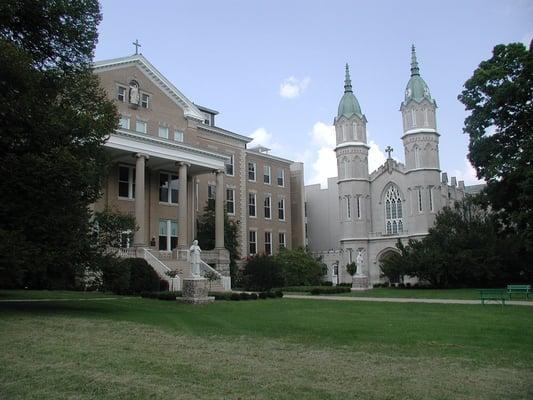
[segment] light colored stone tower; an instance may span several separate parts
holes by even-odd
[[[402,137],[404,147],[408,187],[406,195],[410,204],[410,224],[408,228],[410,234],[421,233],[427,233],[429,226],[433,225],[435,213],[440,207],[440,198],[437,194],[438,190],[440,171],[438,146],[439,142],[439,136],[436,125],[436,102],[431,97],[428,86],[420,75],[415,49],[413,44],[411,58],[411,76],[405,91],[405,98],[400,107],[403,119],[403,127],[404,133]]]
[[[345,254],[344,259],[347,263],[355,260],[359,250],[363,250],[365,258],[368,253],[367,249],[368,241],[368,232],[370,224],[370,190],[368,164],[368,154],[369,148],[367,144],[366,125],[367,121],[362,112],[358,101],[353,93],[348,64],[346,64],[346,70],[344,92],[339,104],[337,116],[334,121],[336,133],[336,152],[338,172],[339,211],[341,246]]]

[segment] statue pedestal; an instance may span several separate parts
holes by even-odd
[[[214,301],[214,297],[208,297],[208,283],[207,279],[200,277],[192,277],[183,279],[182,292],[182,297],[177,299],[178,301],[189,304],[205,304],[210,303]]]
[[[357,274],[353,276],[352,282],[352,286],[351,290],[354,291],[361,291],[368,290],[369,288],[369,280],[367,276],[365,275],[361,275]]]

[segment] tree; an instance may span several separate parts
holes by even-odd
[[[346,265],[346,270],[351,277],[352,275],[352,280],[353,278],[353,276],[356,274],[357,270],[357,266],[355,262],[351,262]]]
[[[284,286],[283,272],[281,264],[277,261],[275,257],[261,254],[262,255],[256,255],[247,260],[243,273],[243,279],[245,288],[249,290],[270,290],[270,289]]]
[[[281,266],[282,268],[285,286],[308,286],[320,284],[327,270],[327,268],[309,252],[305,248],[302,247],[292,250],[285,248],[280,249],[279,253],[274,257]]]
[[[530,255],[533,251],[533,73],[533,41],[528,51],[522,43],[495,46],[491,59],[481,62],[471,78],[465,83],[463,92],[458,97],[470,114],[465,120],[464,132],[470,136],[469,153],[468,157],[476,169],[478,177],[483,178],[487,181],[487,187],[484,193],[485,201],[498,216],[501,221],[503,230],[517,235],[517,240],[521,240]]]
[[[215,201],[211,198],[207,203],[202,214],[197,221],[197,239],[201,248],[206,249],[211,249],[215,248]],[[239,244],[238,240],[239,226],[238,221],[230,220],[227,214],[226,210],[224,210],[224,247],[230,252],[230,272],[232,281],[236,281],[237,269],[236,260],[238,260],[240,256],[239,251]]]
[[[107,169],[103,143],[119,122],[113,102],[108,101],[90,67],[97,36],[97,26],[101,18],[97,0],[78,0],[68,2],[57,0],[7,0],[0,3],[0,101],[3,105],[0,114],[0,252],[0,282],[15,286],[27,286],[35,288],[66,288],[74,285],[77,274],[93,263],[94,249],[92,243],[89,205],[97,200]]]

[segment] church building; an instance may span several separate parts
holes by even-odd
[[[465,194],[464,181],[457,182],[453,176],[449,183],[447,173],[441,173],[439,161],[439,137],[436,114],[437,105],[420,73],[414,46],[412,46],[411,73],[400,108],[403,126],[402,138],[405,158],[405,165],[394,160],[389,156],[392,149],[388,148],[389,157],[376,171],[368,171],[367,120],[353,91],[348,65],[346,67],[344,90],[334,122],[336,134],[337,177],[328,179],[328,189],[321,189],[320,185],[305,186],[307,244],[314,253],[321,256],[328,267],[328,279],[334,283],[351,282],[351,277],[346,271],[346,264],[359,260],[362,268],[362,274],[369,278],[369,285],[382,281],[380,267],[382,259],[392,252],[398,251],[395,246],[398,240],[419,239],[423,238],[435,221],[436,214],[445,207],[463,198]]]

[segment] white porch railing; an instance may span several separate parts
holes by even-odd
[[[214,273],[217,277],[217,280],[221,280],[220,281],[224,289],[228,291],[231,290],[231,277],[225,276],[224,276],[219,272],[217,271],[202,260],[200,260],[200,270],[204,272],[210,272]]]
[[[129,248],[111,248],[111,251],[114,251],[119,257],[124,258],[135,258],[136,256],[136,250],[133,246]]]
[[[153,269],[157,272],[160,277],[168,282],[170,291],[178,291],[182,289],[182,283],[180,278],[177,274],[174,278],[166,274],[172,270],[162,262],[147,249],[144,249],[144,258]]]

